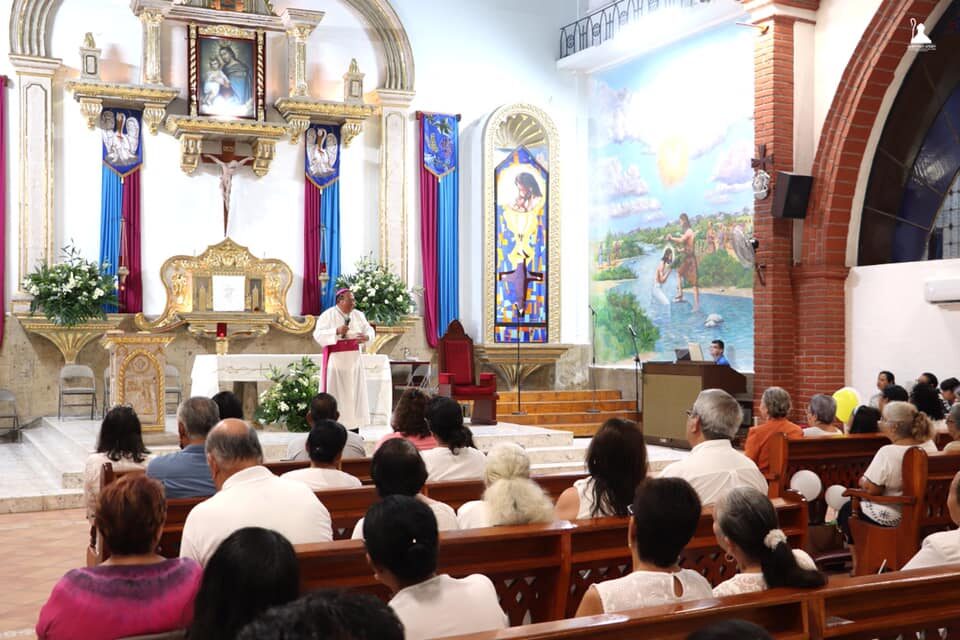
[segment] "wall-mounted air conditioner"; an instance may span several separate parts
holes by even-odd
[[[951,279],[932,280],[925,283],[924,292],[925,300],[932,304],[937,304],[960,303],[960,278],[953,278]]]

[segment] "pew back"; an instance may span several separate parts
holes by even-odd
[[[770,470],[768,477],[770,497],[781,497],[788,491],[790,480],[798,470],[811,470],[819,476],[823,484],[823,490],[836,483],[846,487],[857,486],[858,481],[880,447],[890,443],[889,439],[879,434],[858,434],[835,437],[826,436],[789,439],[782,433],[770,439]]]

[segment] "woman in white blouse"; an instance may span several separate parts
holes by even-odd
[[[960,530],[956,529],[931,534],[924,539],[921,549],[903,568],[903,570],[914,569],[960,563]],[[947,498],[947,504],[951,519],[956,524],[960,525],[960,472],[953,478]]]
[[[343,451],[348,437],[345,427],[334,420],[327,419],[314,422],[306,441],[306,451],[311,462],[310,467],[286,472],[282,477],[304,483],[314,491],[360,487],[363,483],[357,478],[340,470]]]
[[[824,394],[815,394],[810,400],[806,414],[807,422],[809,426],[803,429],[803,437],[822,436],[843,436],[843,431],[835,424],[837,407],[836,399]]]
[[[103,418],[97,441],[96,451],[87,458],[85,466],[83,490],[88,520],[92,523],[100,488],[102,465],[110,461],[115,471],[145,470],[150,453],[143,443],[140,420],[132,407],[119,405],[110,409]]]
[[[508,618],[499,605],[497,593],[491,580],[483,575],[475,574],[459,579],[437,573],[438,539],[437,523],[432,511],[420,501],[406,496],[391,496],[370,507],[364,520],[363,531],[367,554],[377,580],[386,586],[394,594],[389,604],[403,624],[406,640],[419,640],[501,629],[509,626]]]
[[[411,497],[428,507],[434,514],[439,530],[454,530],[459,529],[456,513],[449,505],[429,498],[421,493],[427,478],[426,467],[416,446],[406,439],[396,438],[385,441],[375,453],[371,461],[371,476],[379,496],[384,499],[390,496],[399,495]],[[362,517],[355,526],[351,539],[361,539],[365,533],[364,520]]]
[[[586,591],[575,616],[587,616],[712,597],[710,583],[698,572],[688,569],[681,569],[678,564],[679,554],[695,533],[701,512],[701,503],[696,492],[687,481],[679,478],[648,478],[637,487],[629,527],[628,542],[633,558],[633,572],[623,577],[594,584]]]
[[[880,448],[859,481],[860,488],[872,495],[893,496],[902,495],[902,461],[909,447],[918,446],[931,453],[938,452],[932,438],[932,424],[927,415],[908,402],[894,401],[884,406],[879,424],[880,431],[893,442]],[[900,505],[881,504],[861,500],[859,517],[880,526],[894,527],[900,523],[902,512]],[[849,527],[849,519],[852,514],[852,502],[847,502],[838,513],[838,523],[849,545],[854,544]]]
[[[801,550],[791,550],[785,534],[779,527],[776,510],[767,496],[751,487],[732,488],[715,504],[714,533],[720,547],[737,561],[739,573],[712,589],[716,597],[761,591],[774,587],[811,588],[823,586],[826,582],[826,577],[816,569],[815,564],[808,554]]]
[[[458,509],[458,520],[462,529],[494,526],[550,522],[553,518],[553,503],[540,486],[530,478],[530,461],[523,447],[517,444],[505,442],[495,445],[487,456],[484,478],[486,489],[481,500],[467,502]]]
[[[449,397],[436,396],[428,402],[425,413],[425,418],[431,432],[437,440],[438,447],[421,452],[428,471],[428,481],[477,480],[482,477],[486,463],[486,456],[475,447],[471,430],[464,425],[462,408],[456,401]]]

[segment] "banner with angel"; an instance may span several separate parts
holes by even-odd
[[[304,268],[302,313],[316,315],[334,304],[334,288],[328,284],[335,281],[341,272],[340,232],[340,198],[339,185],[340,171],[341,129],[340,125],[324,125],[316,124],[309,127],[305,133],[305,153],[304,158],[305,188]]]

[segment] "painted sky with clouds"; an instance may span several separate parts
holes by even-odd
[[[727,24],[658,50],[611,70],[594,75],[591,81],[590,164],[593,169],[592,228],[595,240],[605,236],[608,231],[620,232],[645,227],[658,227],[677,218],[681,212],[695,215],[752,210],[751,169],[754,136],[753,117],[754,31],[743,27]]]

